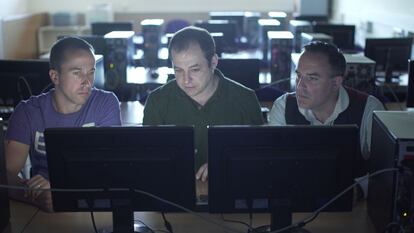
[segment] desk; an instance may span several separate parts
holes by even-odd
[[[343,232],[366,233],[375,232],[374,228],[367,215],[365,202],[359,202],[354,207],[353,212],[321,213],[315,221],[308,224],[306,228],[311,231],[320,233],[329,232],[335,232],[339,233]],[[65,233],[82,232],[84,233],[89,232],[93,233],[93,228],[91,220],[90,213],[79,212],[75,213],[55,213],[51,214],[39,211],[24,232],[27,233],[43,233],[54,232]],[[227,232],[216,225],[208,223],[197,217],[186,213],[172,213],[165,215],[172,225],[174,232],[178,233],[183,232],[197,232],[201,233],[220,232]],[[23,227],[27,224],[31,217],[36,212],[36,208],[19,202],[11,201],[11,224],[3,233],[17,233],[22,231]],[[135,212],[135,218],[141,220],[154,229],[164,229],[161,214],[154,212]],[[94,214],[98,230],[103,228],[111,230],[112,222],[112,217],[111,213],[105,212],[98,212]],[[253,214],[253,225],[257,226],[269,224],[269,214]],[[248,214],[225,214],[226,219],[230,219],[248,222]],[[225,225],[237,229],[241,232],[246,232],[246,228],[238,224],[221,222]],[[220,215],[215,214],[201,213],[202,216],[211,218],[216,220],[220,220]],[[298,213],[293,216],[294,222],[309,215],[302,213]]]

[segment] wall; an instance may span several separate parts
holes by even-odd
[[[409,32],[414,32],[414,13],[413,0],[362,0],[333,0],[333,20],[336,22],[350,24],[355,24],[357,28],[356,37],[356,42],[364,46],[365,37],[391,37],[398,31],[405,35]]]
[[[11,15],[19,14],[27,12],[27,1],[29,0],[0,0],[1,1],[0,10],[0,58],[4,58],[4,52],[5,54],[3,43],[4,45],[4,41],[3,38],[4,34],[2,24],[2,19]]]
[[[79,12],[84,12],[86,8],[94,4],[103,3],[111,3],[114,11],[119,12],[121,11],[126,12],[204,12],[220,10],[230,10],[235,11],[239,10],[258,11],[266,11],[275,10],[292,11],[293,7],[292,1],[288,0],[177,0],[173,1],[167,0],[155,0],[151,1],[143,0],[81,0],[61,1],[57,4],[56,0],[30,0],[28,3],[29,11],[34,12],[50,11],[52,12],[64,10]]]
[[[27,4],[28,0],[1,0],[0,11],[0,18],[11,15],[25,13],[27,12]]]

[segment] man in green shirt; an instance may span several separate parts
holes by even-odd
[[[204,181],[208,178],[207,159],[208,152],[207,131],[207,125],[259,125],[264,123],[258,101],[254,91],[225,77],[216,67],[218,63],[218,57],[216,53],[214,40],[207,30],[191,26],[178,31],[171,39],[169,49],[176,79],[169,82],[153,91],[149,96],[145,105],[143,125],[194,125],[196,155],[195,159],[197,172],[195,178]]]

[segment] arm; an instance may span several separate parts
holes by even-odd
[[[272,125],[286,125],[285,113],[286,103],[286,99],[287,95],[286,94],[281,96],[277,99],[275,101],[270,112],[269,113],[269,124]]]
[[[367,159],[370,157],[371,135],[372,129],[372,127],[373,111],[378,110],[385,110],[384,106],[383,105],[378,99],[373,96],[370,95],[367,100],[363,115],[361,122],[360,135],[361,148],[361,152],[364,158]]]
[[[240,102],[241,106],[245,106],[241,109],[243,109],[243,114],[244,114],[243,118],[245,119],[243,123],[245,124],[252,125],[260,125],[264,124],[264,119],[261,111],[261,107],[257,98],[256,94],[252,91],[250,91],[246,96],[239,99],[243,102]]]
[[[101,110],[99,114],[101,114],[101,121],[98,126],[108,126],[121,125],[121,121],[120,104],[116,96],[112,93],[111,94],[107,94],[107,96],[105,102],[103,106],[100,110]]]
[[[21,179],[18,175],[24,166],[28,156],[29,152],[29,145],[15,141],[11,140],[7,140],[5,143],[5,148],[6,166],[8,182],[9,185],[26,187],[34,189],[39,188],[46,189],[50,189],[50,182],[40,175],[36,175],[28,180]],[[31,190],[29,191],[17,190],[9,189],[9,196],[14,199],[35,205],[49,212],[53,211],[52,210],[52,206],[51,193],[42,191]]]
[[[163,107],[158,104],[157,105],[156,97],[154,94],[150,94],[147,99],[145,104],[144,111],[143,121],[143,125],[160,125],[164,123],[160,111],[160,107]]]

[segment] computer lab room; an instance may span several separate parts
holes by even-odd
[[[107,233],[183,233],[187,232],[266,233],[349,233],[414,233],[414,10],[412,0],[254,0],[167,1],[119,0],[11,0],[0,2],[0,233],[69,233],[74,232]]]

